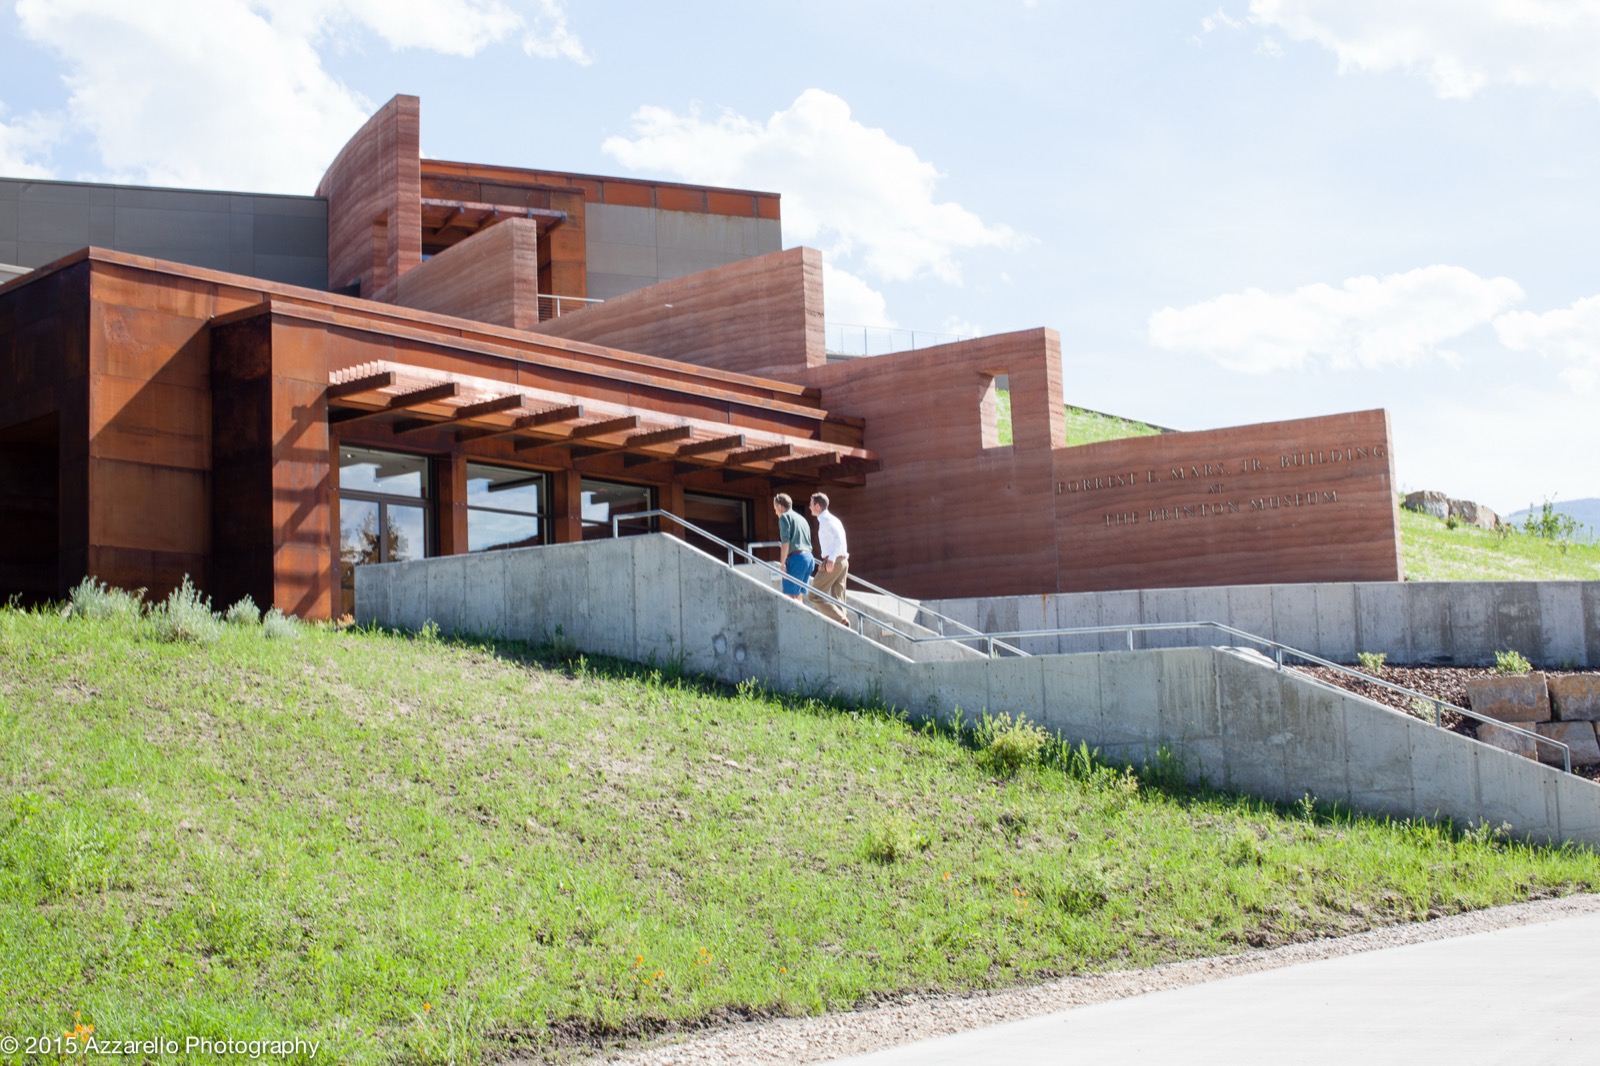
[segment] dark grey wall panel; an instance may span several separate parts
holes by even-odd
[[[0,260],[34,268],[89,245],[319,289],[325,288],[327,272],[327,202],[321,198],[115,186],[0,178]]]

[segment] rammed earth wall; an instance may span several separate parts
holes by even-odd
[[[1271,800],[1293,801],[1307,794],[1377,814],[1511,825],[1517,836],[1600,845],[1600,786],[1329,687],[1247,651],[1204,647],[917,663],[786,599],[762,582],[729,569],[673,537],[657,535],[360,567],[356,571],[356,613],[359,622],[418,629],[431,620],[446,631],[539,640],[559,632],[585,652],[610,654],[638,661],[681,661],[686,669],[732,683],[751,678],[778,690],[880,698],[916,717],[949,720],[987,711],[1020,713],[1118,760],[1143,761],[1163,747],[1177,754],[1190,775]]]

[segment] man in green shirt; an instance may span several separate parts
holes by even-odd
[[[793,512],[791,499],[786,493],[778,493],[773,499],[774,511],[778,518],[780,549],[780,563],[787,574],[782,584],[783,593],[799,602],[803,597],[808,582],[817,565],[811,553],[812,545],[809,525],[803,518]]]

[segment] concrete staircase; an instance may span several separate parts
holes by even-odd
[[[447,632],[530,640],[544,640],[559,630],[581,650],[632,659],[682,662],[684,669],[733,683],[753,678],[772,689],[888,702],[912,716],[950,721],[988,711],[1024,714],[1073,742],[1084,741],[1107,757],[1139,764],[1165,749],[1196,779],[1276,801],[1292,802],[1307,794],[1376,814],[1509,825],[1520,838],[1600,845],[1600,786],[1445,730],[1276,665],[1256,652],[1230,648],[1184,647],[994,658],[977,653],[920,654],[939,645],[891,646],[845,628],[671,536],[658,534],[357,568],[357,621],[417,630],[430,620]],[[878,604],[882,622],[902,608]]]

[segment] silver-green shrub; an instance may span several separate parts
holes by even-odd
[[[208,643],[218,639],[223,631],[223,624],[212,610],[209,598],[202,595],[186,574],[181,585],[150,612],[156,635],[160,639],[171,642]]]
[[[65,613],[71,617],[90,619],[110,619],[133,620],[141,616],[144,609],[142,589],[134,592],[109,587],[91,576],[85,578],[71,591]]]
[[[291,616],[287,616],[274,606],[268,610],[262,621],[262,628],[263,636],[268,639],[293,639],[299,635],[299,623]]]
[[[261,620],[261,612],[252,599],[248,594],[228,608],[224,616],[226,622],[233,625],[258,625]]]

